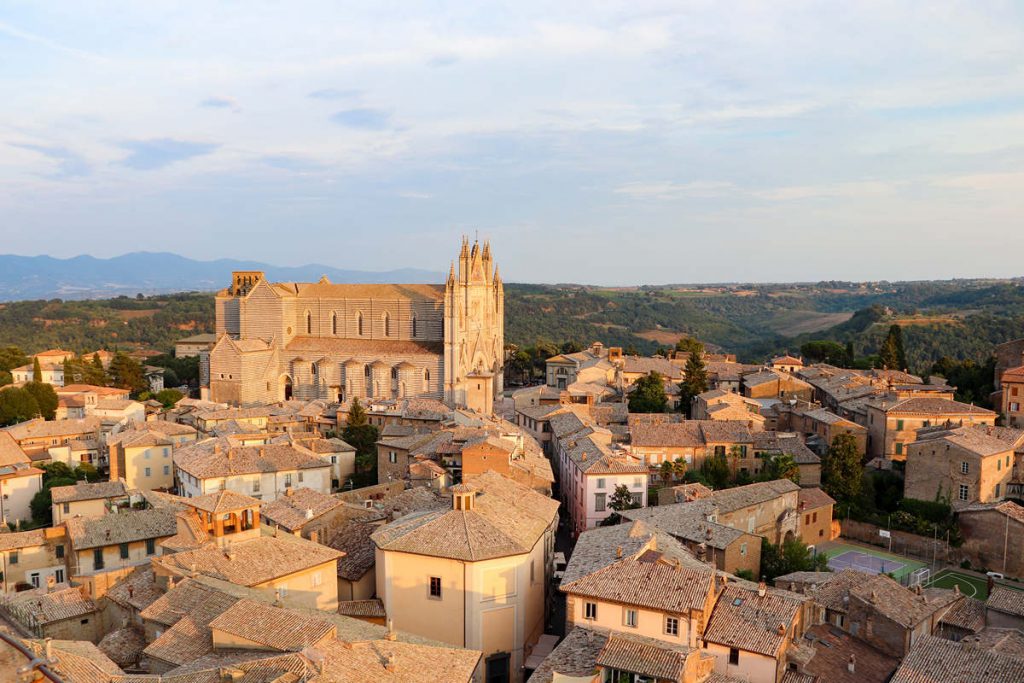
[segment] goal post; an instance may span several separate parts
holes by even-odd
[[[912,572],[910,576],[909,585],[912,587],[918,585],[926,586],[930,578],[930,569],[927,567],[923,567]]]

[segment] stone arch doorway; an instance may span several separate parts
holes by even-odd
[[[281,400],[287,401],[293,399],[293,383],[292,378],[286,374],[281,376],[279,380],[280,388],[279,392]]]

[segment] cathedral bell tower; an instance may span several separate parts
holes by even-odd
[[[470,246],[469,239],[463,236],[457,266],[452,262],[447,279],[444,304],[444,400],[453,406],[467,407],[489,414],[493,411],[493,399],[502,395],[503,387],[504,338],[503,333],[504,312],[503,285],[497,268],[494,264],[489,242],[485,241],[482,248],[477,240]]]

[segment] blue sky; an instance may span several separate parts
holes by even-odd
[[[752,280],[901,279],[1022,275],[1019,256],[1024,246],[1024,4],[1017,2],[572,2],[459,3],[453,2],[111,2],[0,2],[0,253],[109,256],[136,250],[171,251],[195,258],[246,257],[288,266],[311,262],[371,270],[410,267],[444,270],[463,232],[490,237],[506,280],[611,284]]]

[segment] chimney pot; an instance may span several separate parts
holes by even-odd
[[[847,667],[850,673],[855,673],[855,669],[856,659],[854,654],[851,654],[849,660]]]
[[[763,577],[759,583],[757,591],[759,597],[765,597],[767,592],[767,588],[766,583]]]

